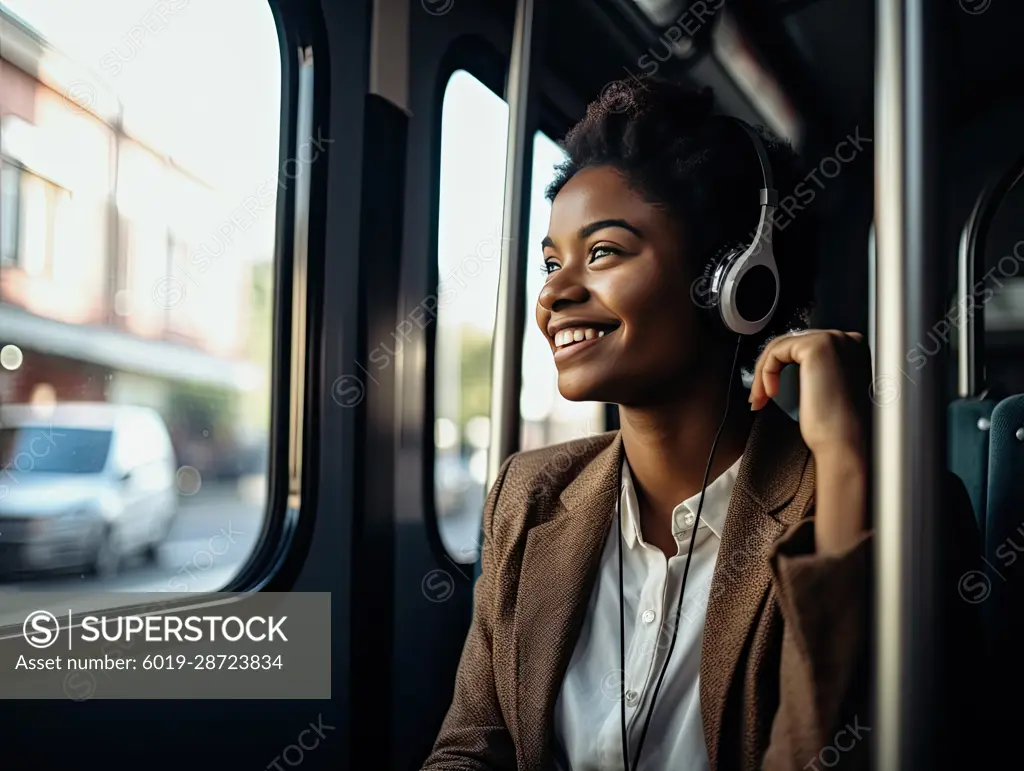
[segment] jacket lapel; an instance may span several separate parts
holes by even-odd
[[[746,644],[765,603],[772,577],[768,554],[772,544],[803,515],[804,503],[799,501],[790,505],[800,486],[810,454],[801,438],[798,425],[770,400],[753,425],[724,524],[719,553],[708,601],[700,670],[700,695],[704,729],[711,769],[719,769],[722,726],[728,699]]]
[[[514,620],[517,696],[516,714],[518,761],[519,768],[539,768],[546,758],[551,742],[551,729],[555,702],[585,614],[604,542],[615,514],[618,491],[618,470],[622,452],[622,436],[617,434],[611,444],[597,455],[562,492],[548,520],[529,529],[523,556]]]
[[[513,624],[517,694],[514,718],[518,767],[541,768],[549,756],[554,706],[585,615],[604,543],[615,514],[618,491],[618,470],[623,451],[620,433],[595,457],[563,491],[548,513],[537,509],[545,519],[527,530]],[[767,556],[773,542],[804,513],[801,501],[790,504],[799,490],[810,455],[795,423],[771,401],[754,422],[729,507],[709,597],[700,671],[701,708],[711,769],[718,769],[722,722],[731,687],[750,633],[760,614],[771,583],[771,571]]]

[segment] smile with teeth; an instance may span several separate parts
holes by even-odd
[[[579,327],[561,330],[555,334],[554,341],[556,348],[562,348],[585,340],[589,340],[602,337],[606,334],[606,330],[597,330],[593,328]]]

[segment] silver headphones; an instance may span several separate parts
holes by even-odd
[[[709,306],[716,309],[727,330],[740,335],[753,335],[763,330],[770,321],[778,305],[780,286],[778,272],[773,252],[774,214],[778,201],[767,151],[755,130],[744,122],[728,116],[720,116],[726,122],[739,126],[750,139],[759,158],[763,183],[760,193],[760,217],[750,244],[728,248],[717,256],[709,267]]]

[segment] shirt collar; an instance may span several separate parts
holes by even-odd
[[[707,526],[717,537],[721,537],[728,510],[728,506],[742,460],[742,454],[733,465],[710,483],[704,493],[704,502],[701,510],[700,527]],[[639,507],[628,461],[623,457],[622,483],[620,494],[620,504],[622,508],[622,535],[628,548],[632,548],[640,536]],[[695,516],[700,502],[700,491],[678,504],[672,511],[673,523],[679,520],[688,512]]]

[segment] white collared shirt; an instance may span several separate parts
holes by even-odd
[[[709,766],[699,699],[699,668],[706,608],[728,506],[742,457],[707,487],[685,589],[678,635],[644,742],[639,768],[632,766],[650,703],[671,644],[680,589],[700,497],[700,492],[676,506],[672,513],[673,531],[679,550],[669,560],[659,548],[642,540],[638,502],[627,462],[624,466],[622,480],[622,529],[611,526],[586,615],[555,706],[556,757],[565,771],[621,771],[624,767],[622,755],[620,701],[621,686],[618,548],[623,545],[623,591],[625,598],[625,703],[631,771],[658,771],[684,768],[688,771],[705,771]]]

